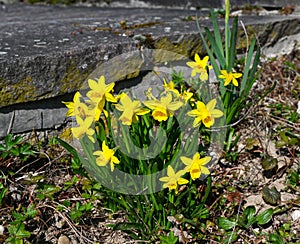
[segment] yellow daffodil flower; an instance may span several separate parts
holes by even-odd
[[[95,80],[89,79],[88,82],[89,86],[91,90],[87,93],[87,97],[91,100],[87,100],[92,106],[95,110],[94,111],[95,116],[94,117],[95,121],[99,120],[100,114],[102,113],[104,105],[105,105],[105,101],[113,102],[116,103],[117,101],[115,97],[110,93],[113,89],[115,83],[111,83],[107,85],[105,83],[105,77],[101,76],[97,83]]]
[[[197,179],[201,176],[202,172],[204,174],[210,174],[210,172],[207,167],[203,166],[206,165],[211,159],[211,157],[208,157],[200,158],[200,154],[197,152],[193,157],[193,159],[191,159],[187,157],[184,156],[180,157],[181,160],[186,166],[184,170],[185,171],[190,173],[191,177],[193,180]]]
[[[224,79],[224,86],[226,86],[230,84],[231,81],[235,87],[239,86],[238,85],[238,81],[235,79],[242,77],[242,73],[235,73],[229,72],[229,73],[225,70],[221,70],[221,75],[218,76],[219,78]]]
[[[169,190],[173,190],[174,188],[176,195],[178,192],[178,185],[181,185],[186,184],[190,181],[180,177],[186,172],[182,170],[181,170],[176,173],[175,173],[173,168],[169,165],[167,169],[167,176],[165,177],[160,178],[159,180],[166,183],[163,184],[163,188],[169,188]]]
[[[144,104],[149,108],[153,110],[152,115],[154,119],[160,122],[162,121],[166,121],[168,118],[169,117],[173,116],[174,112],[180,108],[183,104],[181,101],[172,102],[172,96],[169,92],[166,96],[162,96],[160,100],[153,100],[145,101]]]
[[[123,112],[119,119],[122,121],[122,124],[127,125],[131,125],[133,121],[134,122],[137,122],[138,120],[138,115],[143,115],[149,112],[150,112],[150,110],[145,108],[142,108],[142,105],[140,101],[136,100],[131,100],[126,93],[122,93],[120,97],[120,104],[116,104],[115,106],[118,110]]]
[[[65,104],[68,109],[66,116],[70,117],[73,116],[78,116],[82,118],[85,118],[87,114],[88,108],[86,104],[80,101],[81,95],[79,92],[76,92],[73,98],[73,101],[71,102],[61,102]]]
[[[111,149],[107,146],[105,141],[103,141],[102,144],[102,151],[97,151],[92,154],[99,157],[96,158],[96,164],[99,166],[105,166],[108,164],[110,164],[111,171],[114,171],[114,168],[115,164],[119,164],[120,163],[119,159],[115,156],[114,157],[115,149]]]
[[[166,91],[170,91],[174,93],[174,94],[179,96],[180,95],[179,91],[175,88],[175,85],[173,81],[170,81],[168,84],[164,78],[164,84],[163,86]]]
[[[215,108],[217,102],[216,99],[213,99],[207,103],[207,105],[200,101],[197,102],[197,108],[188,112],[187,115],[192,117],[196,117],[192,126],[197,127],[202,121],[205,126],[205,127],[209,128],[214,124],[215,118],[218,118],[223,116],[223,112]]]
[[[205,81],[209,79],[208,78],[207,68],[210,69],[212,69],[212,66],[208,65],[209,58],[210,57],[206,56],[201,60],[201,59],[197,53],[196,53],[194,58],[195,62],[187,62],[186,64],[193,69],[191,75],[192,77],[196,76],[197,73],[200,73],[200,79],[201,81]]]
[[[93,117],[88,117],[83,120],[81,117],[77,116],[76,115],[76,120],[79,125],[79,127],[75,127],[71,129],[72,131],[73,136],[78,139],[82,138],[85,134],[87,135],[90,140],[94,143],[95,141],[93,136],[95,132],[90,126],[92,125],[93,121]]]
[[[192,103],[194,101],[193,97],[192,99],[193,94],[194,93],[185,91],[180,94],[180,98],[185,102],[185,105],[190,99]]]

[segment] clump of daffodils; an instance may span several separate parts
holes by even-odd
[[[169,120],[187,104],[194,107],[183,115],[194,118],[193,127],[210,128],[214,125],[215,120],[223,116],[223,112],[217,108],[217,100],[213,99],[206,103],[200,101],[194,93],[187,89],[184,84],[177,84],[172,80],[168,82],[164,80],[163,88],[159,98],[153,96],[151,90],[145,92],[148,99],[144,102],[132,98],[124,92],[118,95],[113,95],[113,90],[115,83],[106,83],[104,75],[97,80],[88,79],[89,91],[85,94],[76,91],[72,102],[63,102],[68,108],[66,115],[75,117],[77,125],[71,129],[74,137],[80,140],[84,138],[89,140],[93,143],[98,143],[99,150],[94,151],[93,154],[97,167],[109,167],[110,171],[114,171],[115,167],[127,163],[122,158],[120,149],[113,144],[106,133],[106,138],[98,139],[96,125],[101,120],[111,124],[113,119],[119,121],[119,123],[132,129],[139,125],[140,117],[147,116],[154,122],[162,124]],[[191,182],[183,176],[187,176],[192,180],[198,179],[202,174],[206,175],[210,173],[207,165],[211,161],[211,157],[201,157],[199,151],[191,157],[181,156],[175,171],[171,164],[166,161],[167,175],[158,179],[163,183],[163,187],[178,192],[178,186]],[[204,81],[208,80],[208,71],[212,67],[208,64],[209,60],[208,56],[201,59],[197,53],[195,56],[195,62],[188,62],[187,65],[192,68],[191,77],[195,77],[199,73],[199,80]],[[225,78],[225,83],[232,82],[235,86],[238,75],[224,72],[221,78]]]

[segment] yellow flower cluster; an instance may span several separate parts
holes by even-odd
[[[104,110],[105,100],[116,104],[117,100],[111,93],[113,91],[114,83],[109,84],[105,84],[105,80],[104,76],[101,76],[98,81],[98,82],[92,79],[88,79],[88,84],[90,88],[86,95],[88,99],[85,104],[82,98],[82,95],[78,92],[75,94],[72,102],[62,102],[67,106],[68,110],[66,116],[75,116],[78,127],[71,128],[74,138],[81,139],[85,135],[95,144],[95,131],[92,127],[93,123],[99,120],[102,112],[107,116],[108,112]],[[102,151],[98,151],[94,152],[94,155],[97,156],[96,161],[97,165],[101,166],[105,166],[109,163],[113,172],[114,168],[114,164],[118,164],[119,160],[114,156],[115,149],[109,149],[104,140],[102,146]]]
[[[180,158],[182,162],[185,166],[185,168],[175,173],[174,169],[169,165],[167,169],[167,176],[159,179],[161,181],[166,183],[163,184],[163,188],[169,188],[169,190],[175,190],[176,195],[178,192],[178,185],[180,185],[187,184],[189,181],[181,177],[187,173],[190,173],[192,180],[198,179],[201,175],[202,174],[210,174],[209,170],[208,169],[205,165],[211,160],[211,157],[208,157],[200,158],[200,154],[197,152],[193,157],[192,159],[184,156],[180,157]]]
[[[191,77],[195,77],[198,72],[200,75],[199,77],[201,81],[207,81],[208,79],[208,74],[207,69],[212,69],[212,66],[208,65],[209,58],[210,57],[206,56],[201,60],[201,59],[197,53],[196,53],[194,57],[195,62],[187,62],[186,64],[193,69],[192,70]],[[237,78],[243,77],[241,73],[230,72],[228,74],[227,70],[220,70],[221,74],[221,75],[218,76],[219,78],[224,80],[224,86],[230,85],[231,81],[233,85],[237,87],[238,83]]]
[[[117,102],[116,98],[110,93],[113,89],[114,83],[106,85],[104,76],[101,76],[97,83],[95,80],[89,79],[88,82],[90,90],[87,94],[88,99],[86,104],[82,99],[82,95],[78,92],[75,94],[72,102],[62,102],[67,106],[68,110],[66,116],[75,116],[77,124],[80,126],[72,128],[72,132],[74,137],[78,139],[82,138],[86,134],[92,142],[96,142],[93,136],[95,133],[94,129],[91,128],[93,122],[98,121],[102,112],[107,113],[104,109],[104,105],[106,100],[112,102]]]
[[[90,89],[86,94],[87,99],[84,101],[83,96],[77,91],[72,102],[62,102],[68,107],[67,116],[75,116],[78,126],[71,129],[74,137],[80,139],[85,136],[95,143],[95,131],[91,125],[99,120],[102,113],[107,117],[109,112],[104,109],[106,101],[112,103],[114,107],[122,113],[118,119],[125,125],[130,125],[138,122],[138,116],[144,115],[151,112],[153,119],[159,122],[165,121],[170,117],[185,104],[189,102],[195,103],[192,92],[184,91],[179,91],[172,80],[168,84],[164,79],[164,91],[161,95],[160,99],[155,98],[149,89],[147,94],[148,100],[141,102],[137,100],[132,100],[125,92],[115,97],[112,93],[115,83],[106,84],[104,76],[102,76],[96,81],[89,78],[88,83]],[[209,174],[208,170],[204,165],[210,161],[210,157],[200,158],[199,152],[191,159],[185,157],[181,157],[182,162],[187,166],[176,174],[171,166],[168,167],[168,176],[160,179],[161,181],[165,182],[164,187],[177,190],[177,184],[184,184],[188,181],[180,177],[188,171],[193,180],[199,178],[201,174]],[[203,123],[205,127],[210,128],[214,123],[215,119],[220,117],[224,114],[219,110],[215,108],[217,101],[214,99],[206,104],[200,101],[196,102],[196,109],[189,111],[187,115],[195,118],[193,125],[195,127]],[[96,156],[96,165],[101,166],[109,165],[112,172],[116,164],[120,163],[119,159],[115,156],[116,148],[109,148],[104,139],[100,149],[92,154]],[[207,66],[208,58],[201,59],[197,56],[196,60],[197,66],[191,64],[196,70],[191,74],[194,75],[198,72],[203,72],[200,76],[204,79],[206,76],[204,72]]]

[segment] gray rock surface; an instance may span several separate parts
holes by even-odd
[[[220,8],[224,6],[224,0],[216,0],[212,1],[208,0],[175,0],[171,1],[161,0],[82,0],[78,0],[77,3],[92,6],[110,7],[135,8],[176,8],[181,9],[198,8],[196,9],[205,8],[209,8],[211,7],[216,8]],[[290,1],[282,0],[230,0],[233,7],[250,6],[248,5],[257,6],[275,8],[279,8],[288,5],[300,5],[299,0],[288,0]],[[1,0],[0,2],[7,4],[11,4],[21,2],[20,0]]]
[[[119,81],[119,88],[124,88],[128,84],[137,84],[135,78],[139,76],[143,61],[139,50],[145,48],[169,50],[174,53],[178,53],[188,58],[192,58],[195,53],[205,53],[198,34],[195,21],[191,20],[197,13],[200,18],[200,25],[210,27],[210,22],[207,11],[168,9],[120,8],[110,8],[92,7],[31,5],[22,4],[18,5],[9,5],[0,10],[0,138],[8,132],[18,133],[35,129],[46,129],[61,125],[66,121],[64,114],[66,110],[61,101],[69,101],[75,91],[82,88],[87,78],[105,74],[108,81]],[[299,11],[290,15],[254,16],[241,16],[240,20],[246,25],[249,37],[257,36],[261,45],[271,47],[279,40],[286,36],[295,35],[300,32],[300,24]],[[240,33],[239,49],[244,48],[246,44],[243,30]],[[160,62],[170,57],[157,55],[153,63]],[[125,79],[133,81],[120,82]],[[115,62],[108,62],[115,59]]]

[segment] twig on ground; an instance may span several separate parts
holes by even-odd
[[[294,124],[294,123],[289,121],[289,120],[273,115],[270,114],[269,117],[270,115],[270,120],[276,123],[280,122],[281,123],[288,127],[293,128],[295,130],[300,132],[300,129],[292,124]]]
[[[232,238],[235,230],[236,226],[237,225],[239,216],[242,203],[242,198],[239,203],[237,214],[237,217],[235,222],[230,236],[228,242],[228,244],[231,243]]]
[[[80,231],[77,230],[69,219],[69,218],[64,215],[64,214],[59,211],[54,207],[50,205],[46,204],[42,204],[44,205],[38,207],[38,208],[45,207],[51,208],[53,210],[61,216],[66,222],[70,227],[78,239],[82,239],[87,242],[92,243],[94,243],[94,241],[82,235],[83,234],[78,232]]]

